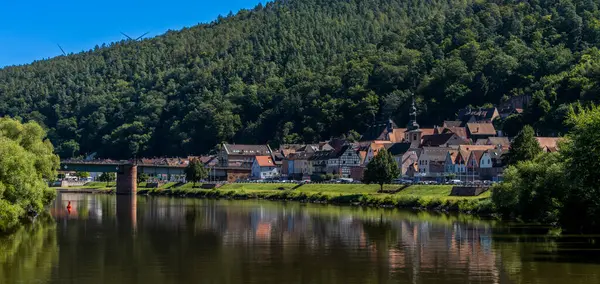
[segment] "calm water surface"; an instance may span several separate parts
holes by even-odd
[[[223,201],[142,197],[119,197],[104,195],[60,194],[50,210],[53,219],[42,220],[7,237],[0,238],[0,283],[315,283],[600,283],[600,236],[565,236],[558,238],[547,235],[547,228],[494,223],[463,216],[451,216],[390,210],[258,201]],[[69,200],[74,205],[70,213],[65,209]]]

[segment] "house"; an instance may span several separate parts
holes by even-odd
[[[223,143],[220,151],[218,155],[219,166],[226,168],[226,181],[233,182],[237,180],[250,178],[252,167],[256,156],[272,156],[272,151],[268,145],[255,145],[231,144]]]
[[[469,165],[469,159],[471,159],[471,153],[474,151],[483,151],[495,149],[495,145],[460,145],[458,149],[458,153],[455,162],[455,169],[456,169],[455,173],[458,174],[458,179],[466,179],[467,177],[472,178],[472,172],[474,168],[473,165]],[[474,163],[479,165],[479,162]],[[473,164],[473,162],[470,163]]]
[[[367,164],[378,154],[380,150],[385,149],[386,145],[390,145],[391,143],[392,142],[382,141],[378,141],[371,143],[368,147],[364,163],[365,165]]]
[[[467,180],[472,179],[470,180],[480,179],[480,167],[482,160],[481,158],[486,150],[472,150],[467,161],[467,174],[466,176]],[[486,162],[486,160],[483,161]]]
[[[508,150],[510,146],[510,140],[506,137],[490,137],[486,139],[481,139],[477,140],[476,145],[486,145],[499,146],[504,149]]]
[[[491,122],[500,116],[497,107],[487,108],[481,108],[473,109],[469,107],[459,110],[458,115],[458,120],[462,121],[462,126],[468,123],[481,122]]]
[[[503,158],[507,151],[501,148],[497,148],[495,149],[485,150],[481,157],[480,166],[480,178],[483,180],[491,180],[498,181],[504,170],[505,166],[503,162]]]
[[[462,138],[454,133],[451,132],[442,134],[427,135],[423,136],[421,144],[422,147],[446,147],[462,145],[469,144],[468,140]]]
[[[361,136],[360,141],[389,141],[390,137],[394,137],[393,130],[398,128],[396,124],[390,118],[386,121],[380,121],[376,122],[369,126],[366,132]]]
[[[443,177],[445,169],[445,164],[447,152],[454,149],[450,148],[444,147],[423,147],[418,159],[419,176],[433,178],[439,178]]]
[[[351,173],[351,168],[355,167],[359,167],[361,160],[359,155],[352,145],[347,144],[343,146],[340,150],[332,153],[327,161],[327,167],[326,172],[329,173],[339,174],[340,176],[345,178],[350,177]]]
[[[244,167],[251,168],[256,156],[272,156],[272,151],[268,145],[253,145],[235,144],[231,144],[223,143],[219,155],[220,166],[227,167]]]
[[[328,150],[324,151],[318,151],[312,154],[308,161],[310,169],[311,174],[326,174],[327,172],[327,164],[329,159],[334,152],[333,150]]]
[[[458,135],[460,137],[466,140],[468,140],[468,136],[466,127],[460,127],[452,126],[450,127],[437,127],[433,129],[435,129],[434,134],[439,134],[454,133]]]
[[[273,155],[275,164],[279,166],[281,176],[285,176],[289,175],[289,171],[290,167],[288,163],[290,155],[296,153],[296,151],[305,146],[300,144],[282,144],[278,150],[273,151]]]
[[[312,173],[312,168],[310,162],[310,160],[314,154],[314,152],[299,152],[290,154],[287,160],[288,168],[288,176],[293,179],[305,179],[309,178]]]
[[[263,179],[274,178],[279,176],[279,170],[271,156],[255,156],[255,159],[252,165],[251,177],[255,179]]]
[[[467,135],[468,133],[470,140],[471,138],[474,142],[480,139],[487,139],[487,138],[496,136],[496,132],[495,128],[492,123],[488,122],[483,122],[485,123],[467,123],[466,127],[467,129]]]
[[[455,174],[459,173],[459,167],[457,161],[458,156],[459,158],[459,151],[457,150],[448,150],[446,156],[445,163],[445,173],[450,174]]]
[[[411,143],[403,142],[405,143],[398,143],[390,144],[386,145],[387,150],[394,158],[400,170],[403,177],[410,177],[412,173],[408,170],[418,162],[418,156],[417,151],[420,149],[415,149],[411,148]]]
[[[543,151],[549,153],[558,151],[559,147],[558,148],[559,141],[562,139],[559,137],[536,137],[536,139]]]

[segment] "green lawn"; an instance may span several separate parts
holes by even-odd
[[[359,193],[364,194],[375,194],[380,188],[380,186],[372,184],[371,185],[361,184],[306,184],[298,188],[298,191],[305,192],[314,192],[333,193],[337,194],[342,193],[355,194]],[[384,190],[393,190],[397,189],[401,187],[401,185],[384,185]]]
[[[486,214],[492,212],[493,208],[489,199],[491,193],[487,192],[477,197],[450,197],[452,185],[414,185],[403,189],[399,192],[393,194],[387,193],[377,193],[380,187],[376,185],[352,184],[305,184],[293,190],[292,189],[298,185],[290,183],[235,183],[233,184],[226,184],[217,189],[210,189],[192,188],[192,184],[187,184],[167,190],[155,189],[139,189],[140,194],[197,197],[241,199],[264,199],[343,204],[358,204],[370,206],[391,206],[405,208],[425,208],[435,210],[442,210],[466,212],[482,212]],[[383,189],[388,190],[401,189],[402,185],[385,185]]]
[[[291,183],[234,183],[232,184],[226,184],[219,188],[219,190],[233,190],[256,191],[280,191],[282,187],[285,190],[289,190],[297,186],[297,184]]]

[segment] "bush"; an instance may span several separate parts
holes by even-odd
[[[492,200],[498,211],[503,216],[509,218],[520,218],[525,220],[540,221],[549,223],[558,221],[560,210],[562,206],[561,199],[564,195],[565,182],[563,165],[560,161],[561,157],[558,153],[552,153],[548,154],[544,154],[532,161],[519,162],[516,166],[509,167],[505,172],[505,178],[504,182],[492,188]]]

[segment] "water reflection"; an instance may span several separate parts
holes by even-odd
[[[51,273],[46,273],[50,283],[78,282],[87,283],[308,283],[523,283],[600,283],[599,249],[592,238],[579,236],[552,238],[545,235],[547,228],[498,224],[462,216],[457,217],[390,210],[254,201],[223,201],[95,195],[61,194],[51,209],[57,223],[54,245],[58,261]],[[72,205],[71,213],[65,209],[70,200]]]
[[[56,234],[56,226],[53,220],[48,216],[41,216],[32,224],[22,227],[12,234],[7,236],[0,236],[0,283],[42,283],[50,279],[52,267],[56,265],[58,261],[58,248]]]

